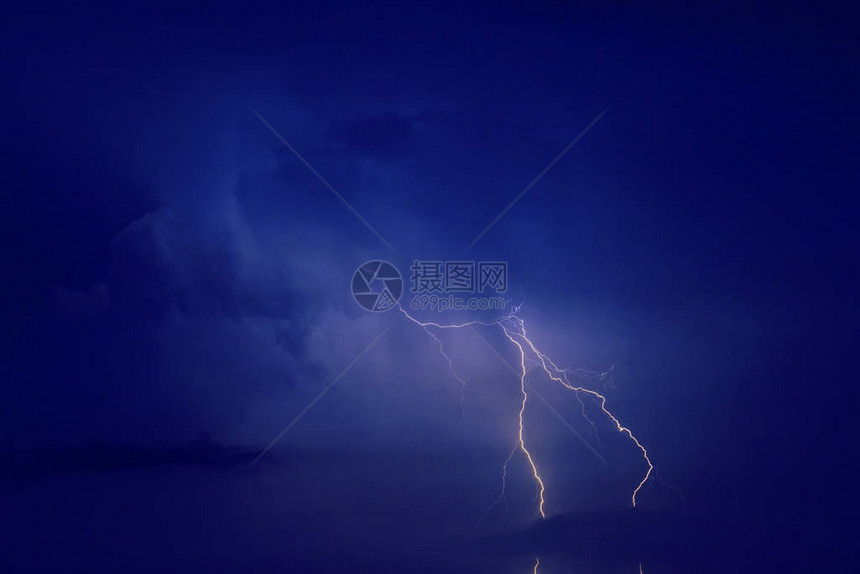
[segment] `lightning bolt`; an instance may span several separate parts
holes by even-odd
[[[451,357],[445,351],[441,339],[429,328],[432,326],[442,327],[433,323],[422,323],[417,321],[407,314],[400,308],[408,318],[422,327],[425,332],[437,343],[441,356],[447,361],[450,374],[461,384],[461,395],[460,400],[462,417],[465,418],[465,396],[467,381],[458,374],[455,369]]]
[[[525,444],[524,437],[524,425],[523,418],[528,396],[525,384],[526,371],[525,362],[525,351],[521,343],[512,337],[508,330],[503,328],[504,334],[517,348],[520,353],[520,359],[521,370],[520,383],[522,400],[518,415],[518,446],[524,455],[530,467],[538,488],[539,502],[538,511],[542,519],[546,517],[544,509],[545,503],[545,486],[536,466],[532,456]]]
[[[654,468],[647,451],[630,429],[622,425],[618,419],[606,407],[606,398],[596,391],[572,384],[568,377],[569,371],[558,367],[550,358],[536,348],[532,341],[528,338],[523,320],[515,315],[510,315],[507,319],[513,323],[518,334],[538,359],[544,371],[550,379],[577,393],[582,393],[595,399],[601,411],[614,425],[619,432],[626,434],[639,450],[648,467],[646,473],[633,491],[631,498],[631,503],[634,508],[637,503],[637,496],[639,492],[651,476]],[[504,331],[508,334],[508,328],[503,326]]]
[[[521,453],[531,472],[536,487],[537,511],[541,518],[546,518],[546,488],[534,458],[526,445],[524,415],[529,397],[526,366],[527,360],[537,363],[550,380],[575,393],[580,405],[580,412],[589,424],[593,435],[599,441],[596,424],[588,415],[582,395],[594,402],[605,417],[609,419],[617,431],[627,436],[639,451],[648,468],[633,490],[630,499],[632,507],[637,506],[637,498],[642,488],[654,474],[654,467],[647,450],[627,426],[622,425],[618,418],[607,408],[605,396],[596,391],[571,382],[572,378],[586,376],[601,379],[611,375],[612,369],[603,373],[594,373],[582,370],[561,369],[547,354],[541,352],[528,335],[523,319],[518,316],[519,307],[513,307],[507,315],[491,321],[476,320],[453,324],[442,324],[430,321],[420,321],[398,306],[405,317],[418,326],[435,341],[454,378],[461,383],[464,393],[466,382],[456,371],[451,357],[445,352],[443,344],[436,331],[450,329],[459,329],[478,326],[498,327],[519,353],[519,376],[521,399],[517,417],[517,441],[502,466],[500,494],[487,510],[505,501],[505,490],[509,464],[517,453]],[[532,573],[537,574],[540,561],[537,556]]]

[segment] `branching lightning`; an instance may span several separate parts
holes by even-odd
[[[526,447],[524,437],[524,414],[528,396],[525,384],[526,371],[525,362],[525,351],[522,346],[522,344],[512,337],[508,330],[502,327],[506,337],[516,346],[520,353],[521,363],[521,369],[520,384],[522,396],[522,400],[518,415],[518,446],[524,455],[529,465],[538,488],[539,501],[538,512],[542,518],[547,517],[544,510],[545,502],[545,487],[531,454]]]
[[[626,435],[636,446],[640,450],[648,468],[645,474],[634,490],[631,496],[631,503],[634,508],[637,503],[637,495],[650,477],[654,468],[646,449],[634,435],[630,429],[622,425],[618,419],[606,408],[606,398],[598,392],[571,384],[568,377],[568,371],[561,369],[548,357],[537,349],[527,335],[523,320],[516,316],[511,316],[509,320],[514,322],[522,339],[538,359],[544,371],[550,379],[577,393],[583,393],[595,399],[600,409],[612,422],[618,431]],[[504,331],[508,334],[508,328],[503,326]],[[589,420],[593,428],[594,423]]]
[[[447,363],[451,374],[461,385],[461,396],[460,400],[461,404],[461,411],[464,418],[465,418],[465,398],[467,381],[460,376],[456,371],[454,367],[453,362],[449,355],[445,351],[442,342],[430,328],[432,326],[439,326],[431,323],[424,324],[414,320],[414,319],[404,312],[404,314],[412,320],[420,325],[427,334],[437,343],[440,353]]]
[[[639,451],[648,468],[630,495],[631,506],[636,507],[641,489],[656,474],[647,450],[627,426],[622,425],[618,418],[606,407],[606,397],[599,392],[571,382],[572,377],[595,376],[602,379],[611,374],[611,370],[604,373],[592,373],[585,371],[560,368],[551,358],[538,349],[527,333],[523,319],[518,316],[519,307],[514,307],[506,316],[490,321],[477,320],[456,324],[444,324],[420,321],[399,307],[405,317],[423,329],[438,345],[441,355],[446,361],[453,377],[460,382],[465,393],[466,381],[455,371],[452,359],[445,351],[441,340],[436,331],[447,329],[459,329],[477,326],[498,327],[519,353],[519,376],[521,399],[517,417],[517,440],[502,467],[500,494],[488,509],[505,501],[505,494],[508,466],[518,452],[522,454],[533,477],[536,490],[537,512],[541,518],[546,518],[546,488],[534,458],[527,446],[524,416],[529,397],[526,361],[538,364],[550,380],[575,393],[580,405],[580,412],[590,426],[595,440],[600,444],[595,421],[589,417],[583,397],[593,400],[603,414],[614,426],[617,431],[627,436]],[[535,559],[533,573],[537,573],[540,562],[539,557]]]

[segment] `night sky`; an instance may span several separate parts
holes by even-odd
[[[16,7],[2,15],[2,148],[3,332],[0,413],[0,572],[319,573],[531,573],[537,556],[542,574],[698,572],[848,572],[857,522],[856,471],[858,276],[858,15],[819,4],[760,8],[585,6],[556,2],[435,6],[339,3],[268,6],[250,3],[192,8],[174,4]],[[645,445],[661,480],[649,480],[634,510],[629,496],[647,468],[632,443],[597,416],[598,444],[573,394],[552,386],[529,361],[526,375],[569,426],[532,396],[524,413],[525,438],[547,485],[547,520],[537,519],[532,481],[521,456],[509,465],[505,504],[497,504],[503,464],[517,436],[520,356],[497,327],[478,327],[439,334],[465,392],[432,338],[396,310],[371,314],[349,292],[354,271],[370,259],[390,261],[408,279],[413,260],[508,262],[508,302],[518,306],[532,340],[561,366],[608,374],[580,378]],[[416,312],[416,318],[444,323],[494,319],[499,312]],[[600,119],[467,251],[466,247],[601,113]],[[335,385],[256,462],[257,455],[351,363]]]

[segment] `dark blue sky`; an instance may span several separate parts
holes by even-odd
[[[522,5],[435,7],[368,5],[49,8],[9,13],[2,20],[5,284],[0,302],[5,330],[0,436],[6,525],[17,524],[14,549],[0,554],[0,571],[526,572],[542,534],[516,538],[531,520],[528,477],[513,475],[512,524],[501,515],[474,526],[497,493],[500,465],[511,445],[518,397],[517,381],[474,335],[445,338],[458,369],[469,377],[464,421],[458,388],[429,337],[399,316],[364,313],[348,292],[353,271],[366,260],[384,258],[406,272],[413,259],[507,260],[511,290],[533,337],[560,364],[599,370],[615,367],[607,403],[647,446],[660,475],[682,489],[702,540],[653,555],[651,571],[689,571],[695,558],[731,571],[837,571],[847,563],[844,531],[856,518],[851,494],[856,376],[850,368],[857,332],[857,43],[852,14],[821,5],[706,9]],[[607,427],[607,469],[535,402],[532,441],[553,493],[550,514],[623,510],[642,463]],[[576,543],[546,561],[543,572],[633,571],[616,544],[638,543],[622,515],[608,515],[621,534],[598,535],[587,560]],[[249,478],[244,457],[217,445],[261,449],[387,325],[393,328],[288,435]],[[253,107],[394,247],[390,251],[254,116]],[[602,118],[467,254],[462,250],[601,112]],[[655,485],[642,506],[661,513],[676,505],[672,492]],[[496,543],[474,541],[487,533],[512,535],[502,559]],[[504,338],[483,333],[507,360],[518,361]],[[560,394],[557,407],[573,421],[579,407]],[[549,525],[564,542],[574,538],[563,521]]]

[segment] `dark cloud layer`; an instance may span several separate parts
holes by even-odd
[[[790,571],[802,571],[806,569],[829,569],[846,559],[844,548],[834,551],[833,541],[790,547],[787,542],[801,533],[791,523],[791,511],[764,517],[756,513],[755,504],[739,509],[727,507],[711,509],[708,513],[687,508],[664,512],[634,509],[556,515],[524,531],[488,541],[487,546],[500,553],[545,556],[544,562],[559,567],[572,564],[585,564],[587,569],[595,568],[636,570],[641,562],[643,569],[669,573],[744,571],[780,567]]]

